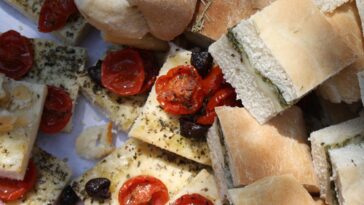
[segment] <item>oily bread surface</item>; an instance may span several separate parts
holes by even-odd
[[[294,84],[298,96],[302,96],[355,61],[356,57],[353,51],[335,31],[335,30],[325,18],[311,0],[302,0],[298,1],[286,0],[278,0],[260,12],[254,15],[252,19],[258,32],[266,45],[285,70]]]
[[[306,143],[307,136],[301,111],[298,107],[293,107],[287,110],[264,125],[261,125],[243,108],[218,107],[216,110],[224,137],[225,143],[229,158],[229,165],[232,176],[234,186],[248,185],[259,179],[269,176],[287,174],[291,174],[302,184],[306,186],[309,191],[314,192],[318,192],[318,182],[314,172],[309,146]]]
[[[274,205],[315,205],[314,201],[307,191],[297,182],[295,178],[289,175],[284,175],[282,176],[277,176],[267,177],[256,182],[243,188],[228,190],[231,196],[235,205],[250,205],[254,204],[261,205],[265,204]]]

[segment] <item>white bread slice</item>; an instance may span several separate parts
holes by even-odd
[[[254,183],[243,188],[233,189],[229,190],[234,205],[250,205],[254,204],[259,205],[267,204],[272,205],[315,205],[315,202],[308,192],[303,188],[295,178],[289,175],[284,175],[278,176],[267,177],[260,180]]]
[[[361,193],[364,193],[364,140],[360,143],[354,144],[350,144],[344,147],[333,149],[328,151],[333,168],[333,175],[336,186],[338,199],[341,205],[361,205],[364,200],[364,195]]]
[[[105,204],[118,205],[118,195],[120,187],[130,178],[141,175],[147,175],[155,177],[161,180],[165,184],[168,189],[170,197],[172,197],[195,177],[198,173],[199,167],[194,163],[183,159],[170,153],[165,152],[158,148],[135,139],[129,139],[126,143],[102,160],[94,167],[86,172],[80,177],[72,182],[72,187],[84,203],[86,205],[97,205]],[[108,178],[111,182],[110,189],[111,195],[111,199],[101,201],[93,200],[85,191],[85,185],[89,180],[98,177]]]
[[[71,177],[71,171],[66,162],[51,155],[44,151],[39,148],[35,147],[32,153],[32,159],[37,169],[37,176],[38,178],[34,188],[29,192],[26,195],[24,199],[5,203],[8,205],[39,205],[44,204],[51,205],[56,204],[56,202],[63,189],[68,183]]]
[[[326,13],[330,13],[334,12],[335,9],[352,0],[313,0],[315,4],[322,12]]]
[[[86,20],[79,14],[75,19],[70,20],[64,27],[54,32],[52,32],[66,44],[75,45],[79,43],[87,32],[89,27],[89,26]],[[37,23],[38,23],[39,14],[42,6],[45,0],[4,0],[28,18]]]
[[[244,20],[236,27],[231,29],[228,36],[232,45],[240,52],[239,56],[235,54],[227,60],[222,60],[228,56],[220,51],[230,50],[224,37],[210,47],[210,51],[217,62],[222,68],[226,78],[237,90],[238,96],[249,111],[260,123],[264,123],[296,101],[317,86],[355,61],[356,57],[353,52],[345,43],[313,3],[309,0],[296,1],[284,0],[279,0],[254,15],[248,20]],[[259,97],[251,98],[258,92],[250,93],[251,87],[250,79],[240,79],[239,83],[234,83],[238,70],[250,70],[252,81],[264,81],[267,90],[272,88],[271,95],[276,95],[276,98],[266,99],[282,105],[269,109],[259,110],[266,106]],[[263,92],[263,85],[259,89]],[[238,63],[240,59],[244,62]],[[249,92],[240,92],[245,90]]]
[[[211,161],[208,155],[208,147],[205,141],[194,140],[183,136],[180,133],[179,117],[175,115],[171,115],[167,113],[161,108],[159,103],[157,100],[157,96],[154,85],[141,112],[131,128],[129,134],[130,137],[134,137],[143,141],[154,145],[158,147],[186,158],[203,164],[210,165]],[[171,49],[166,61],[160,71],[158,76],[164,75],[171,69],[178,66],[190,64],[191,52],[183,50],[174,46]]]
[[[261,125],[254,120],[244,108],[218,107],[216,111],[219,122],[222,132],[222,137],[220,143],[225,145],[226,153],[225,159],[232,177],[233,187],[248,185],[259,179],[269,176],[288,174],[292,175],[312,193],[319,192],[319,184],[314,172],[312,161],[309,148],[306,142],[307,136],[301,110],[297,107],[293,107],[287,110],[264,125]],[[212,160],[219,160],[219,158],[212,158]],[[214,147],[209,148],[214,150]]]
[[[200,45],[201,38],[206,38],[210,41],[215,41],[219,39],[222,35],[226,33],[228,29],[236,25],[240,20],[245,19],[267,6],[275,0],[205,0],[197,2],[197,10],[193,19],[190,27],[188,30],[193,34],[199,36],[194,42]]]
[[[7,102],[0,107],[0,131],[0,178],[9,178],[18,180],[22,180],[24,177],[34,143],[38,133],[38,129],[41,119],[43,108],[47,93],[47,88],[45,85],[37,84],[33,84],[21,81],[15,81],[7,78],[1,74],[0,77],[2,80],[3,92],[7,93],[8,97]]]
[[[359,18],[357,9],[355,6],[355,2],[345,4],[337,9],[333,13],[325,15],[327,20],[328,20],[336,31],[341,35],[348,46],[355,52],[358,57],[356,61],[351,65],[347,67],[336,75],[331,78],[319,86],[318,90],[321,96],[330,101],[334,103],[341,103],[339,102],[351,103],[356,102],[360,100],[360,95],[359,84],[356,78],[356,74],[360,71],[364,70],[364,52],[360,19]]]
[[[364,106],[364,71],[363,71],[361,72],[360,72],[357,74],[359,82],[361,97],[361,99]]]
[[[115,147],[113,143],[112,122],[103,125],[93,126],[84,129],[78,137],[75,144],[77,153],[83,158],[86,159],[96,160],[105,157],[113,151]]]
[[[361,136],[364,130],[363,123],[364,125],[364,117],[360,117],[345,122],[322,129],[311,133],[310,138],[311,143],[312,147],[312,152],[313,160],[315,171],[319,179],[320,185],[320,191],[321,197],[325,199],[328,204],[331,205],[336,203],[336,194],[332,187],[331,178],[331,165],[329,157],[327,151],[329,147],[338,144],[344,144],[349,141],[353,138],[357,136]]]
[[[219,197],[215,180],[213,174],[210,174],[207,170],[203,169],[197,175],[197,176],[192,179],[189,184],[188,184],[183,188],[175,195],[171,198],[167,204],[172,205],[179,198],[184,195],[189,194],[198,194],[210,200],[215,205],[221,205],[223,204]]]
[[[33,39],[32,41],[34,48],[34,62],[33,66],[29,72],[24,78],[25,81],[35,83],[42,83],[47,85],[51,85],[64,88],[69,94],[72,100],[73,106],[72,112],[74,111],[77,101],[79,90],[78,79],[81,71],[83,70],[87,60],[87,53],[86,49],[78,47],[59,45],[58,44],[48,40],[38,39]],[[70,132],[72,128],[72,117],[71,119],[63,131]]]

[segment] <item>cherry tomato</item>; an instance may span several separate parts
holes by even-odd
[[[0,177],[0,200],[4,200],[2,201],[8,202],[20,199],[24,197],[27,192],[31,190],[34,186],[37,180],[37,173],[36,168],[33,162],[30,160],[29,162],[27,171],[25,176],[23,180],[22,181],[3,178],[1,179]]]
[[[167,74],[158,78],[156,82],[156,87],[157,99],[163,109],[167,112],[171,114],[179,115],[186,114],[192,114],[199,110],[201,107],[205,96],[201,84],[202,79],[194,67],[189,65],[182,65],[169,70]]]
[[[197,119],[197,123],[204,125],[212,125],[214,121],[214,119],[216,115],[215,111],[215,107],[222,106],[238,106],[240,105],[239,101],[236,100],[236,94],[234,88],[230,87],[226,87],[219,89],[217,92],[212,95],[208,102],[206,106],[206,111],[205,115],[201,116]]]
[[[67,92],[63,89],[52,86],[48,86],[48,93],[45,104],[42,117],[40,128],[42,132],[51,134],[60,132],[68,123],[72,115],[72,100]]]
[[[26,74],[27,74],[33,65],[34,57],[33,47],[29,39],[20,35],[17,31],[11,30],[0,35],[0,72],[11,78],[18,80]]]
[[[38,30],[41,32],[50,32],[63,28],[66,24],[69,17],[73,15],[78,13],[77,7],[76,6],[74,2],[74,0],[45,0],[42,6],[38,22]]]
[[[218,90],[220,88],[224,81],[222,72],[220,68],[221,67],[214,67],[206,77],[202,81],[202,87],[206,95],[208,96],[212,94]]]
[[[142,89],[144,82],[145,78],[145,74],[144,67],[142,59],[140,55],[137,51],[133,49],[127,48],[119,51],[109,52],[102,64],[101,73],[101,80],[104,87],[116,94],[122,96],[127,96],[139,94]]]
[[[173,204],[174,205],[213,205],[213,201],[212,203],[210,200],[199,194],[186,194],[177,199]]]
[[[167,187],[158,179],[154,177],[150,176],[145,176],[141,175],[143,176],[138,176],[130,179],[124,183],[119,192],[119,204],[122,205],[164,205],[168,202],[169,198]]]

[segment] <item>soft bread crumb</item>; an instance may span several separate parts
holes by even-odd
[[[111,122],[104,125],[98,126],[93,126],[85,129],[77,139],[76,142],[76,150],[79,155],[83,158],[93,160],[101,159],[109,154],[113,151],[115,147],[113,144],[112,128],[112,124]]]

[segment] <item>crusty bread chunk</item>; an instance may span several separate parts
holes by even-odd
[[[32,149],[37,135],[42,115],[43,108],[47,93],[47,86],[40,84],[33,84],[21,81],[16,81],[9,79],[2,74],[0,74],[0,91],[1,95],[0,100],[0,168],[0,178],[9,178],[19,180],[23,180],[31,154]]]
[[[352,64],[356,59],[355,53],[345,42],[311,0],[292,1],[288,0],[277,0],[248,19],[242,21],[235,27],[229,30],[227,34],[210,46],[209,50],[217,63],[222,69],[225,78],[236,90],[238,97],[249,112],[256,118],[259,123],[264,123],[293,104],[313,89],[346,67]]]
[[[231,189],[229,192],[231,196],[234,205],[250,205],[254,204],[261,205],[265,204],[274,205],[315,205],[315,202],[308,192],[305,190],[295,178],[289,175],[283,175],[281,176],[277,176],[267,177],[260,180],[254,183],[243,188]]]
[[[301,111],[298,107],[292,107],[270,121],[267,124],[261,125],[255,121],[244,108],[219,107],[215,109],[217,114],[218,124],[210,128],[208,135],[208,143],[210,150],[213,167],[219,188],[225,199],[229,197],[225,191],[229,188],[242,186],[250,184],[264,177],[277,175],[290,174],[293,176],[311,192],[319,192],[319,184],[313,168],[312,160],[307,142],[307,136]]]
[[[102,158],[111,153],[114,149],[112,128],[112,124],[111,122],[104,125],[93,126],[85,129],[76,140],[76,150],[79,155],[83,158],[92,160],[96,160]]]

